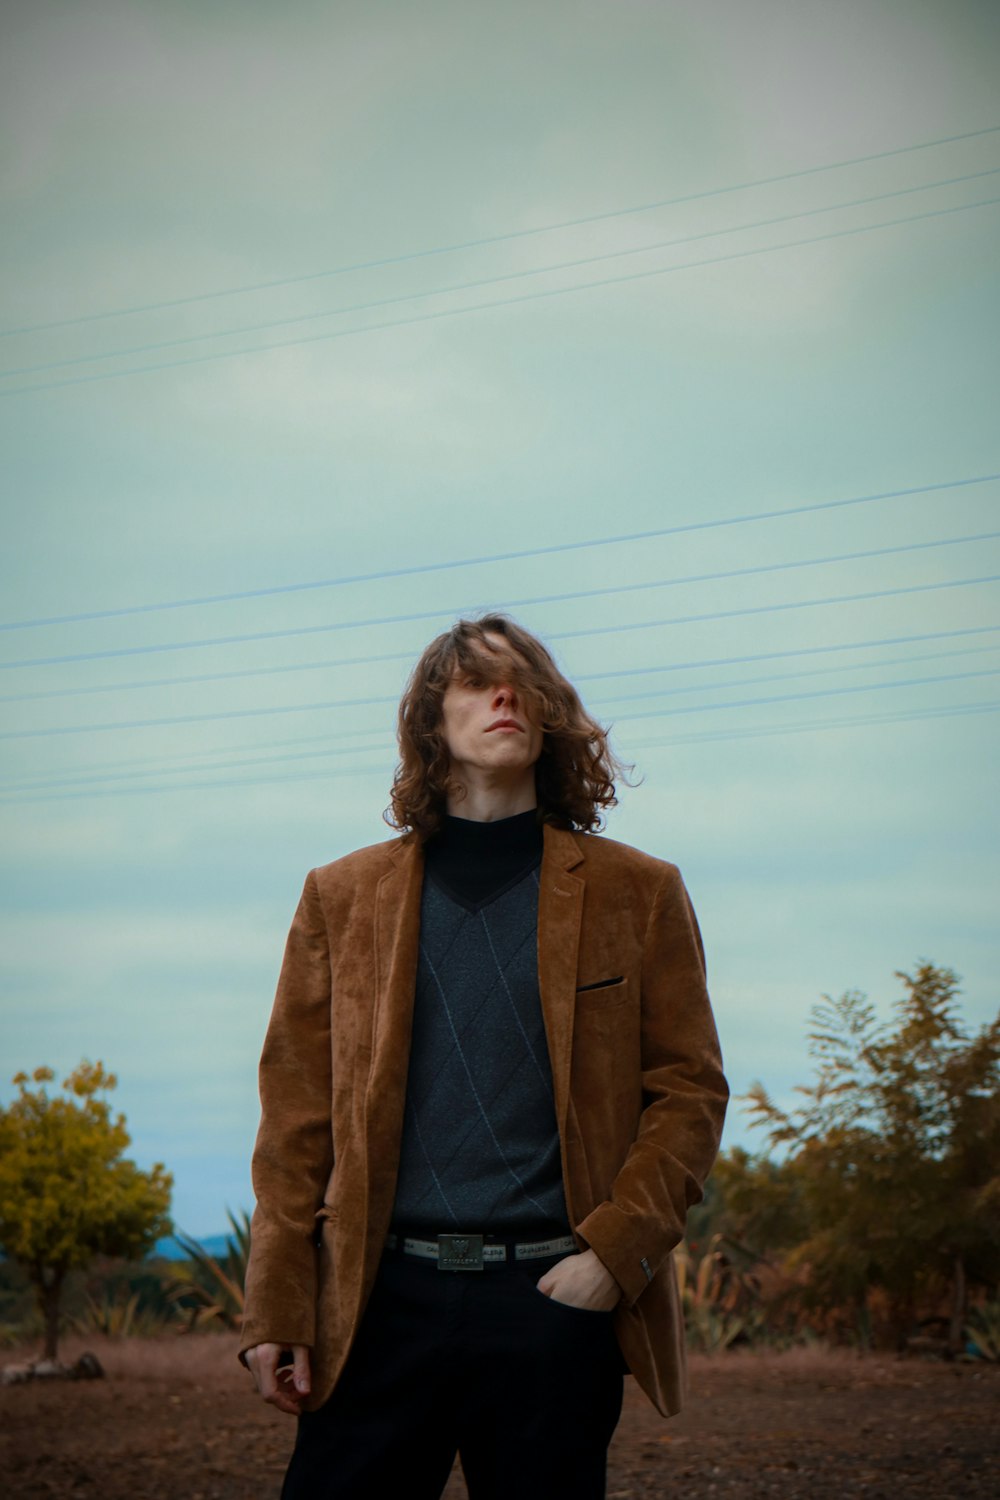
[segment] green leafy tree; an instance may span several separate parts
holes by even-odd
[[[7,1108],[0,1107],[0,1245],[7,1256],[23,1265],[33,1284],[44,1316],[46,1357],[57,1357],[61,1295],[67,1273],[99,1256],[130,1257],[143,1254],[171,1228],[168,1216],[172,1178],[158,1162],[146,1173],[122,1155],[131,1142],[122,1114],[114,1118],[105,1096],[118,1082],[100,1063],[82,1062],[64,1081],[61,1094],[50,1095],[46,1087],[56,1075],[46,1066],[13,1078],[19,1094]]]
[[[1000,1017],[970,1036],[958,1015],[958,979],[953,971],[924,962],[912,974],[898,973],[905,992],[895,1005],[895,1024],[881,1024],[864,995],[851,991],[835,1001],[827,997],[813,1009],[809,1045],[817,1065],[815,1082],[798,1090],[805,1102],[790,1113],[779,1109],[759,1082],[747,1095],[755,1123],[766,1127],[770,1146],[787,1150],[808,1230],[791,1253],[790,1263],[809,1266],[811,1293],[818,1298],[852,1301],[862,1318],[869,1286],[882,1287],[889,1298],[895,1335],[901,1338],[914,1316],[918,1296],[950,1284],[952,1291],[952,1340],[958,1343],[965,1314],[969,1276],[988,1286],[1000,1275]]]

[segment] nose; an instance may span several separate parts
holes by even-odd
[[[493,706],[499,708],[506,705],[512,709],[516,707],[517,698],[514,688],[506,683],[498,683],[494,689]]]

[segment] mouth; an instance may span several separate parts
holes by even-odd
[[[523,733],[523,728],[517,721],[510,719],[501,719],[488,726],[486,733],[497,731],[512,731]]]

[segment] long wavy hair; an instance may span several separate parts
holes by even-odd
[[[586,711],[574,687],[561,673],[544,644],[503,613],[491,613],[477,619],[462,619],[428,645],[414,668],[400,702],[397,727],[400,758],[384,818],[391,826],[426,840],[441,825],[451,784],[449,755],[442,730],[442,701],[456,671],[474,672],[490,681],[510,681],[543,730],[542,750],[535,769],[538,804],[544,820],[567,828],[594,831],[603,825],[603,811],[617,804],[615,778],[625,779],[627,769],[609,748],[607,731]]]

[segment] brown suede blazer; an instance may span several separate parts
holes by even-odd
[[[655,1405],[667,1415],[680,1409],[684,1387],[684,1333],[671,1254],[716,1155],[728,1093],[706,988],[702,940],[677,868],[603,836],[573,833],[545,825],[538,914],[539,987],[552,1068],[567,1206],[579,1245],[593,1248],[623,1289],[614,1322],[625,1361]],[[326,1401],[343,1367],[377,1272],[392,1209],[403,1117],[418,946],[423,857],[419,842],[406,837],[365,848],[310,873],[292,925],[260,1067],[262,1117],[252,1165],[256,1195],[242,1350],[264,1341],[312,1346],[313,1373],[309,1410]]]

